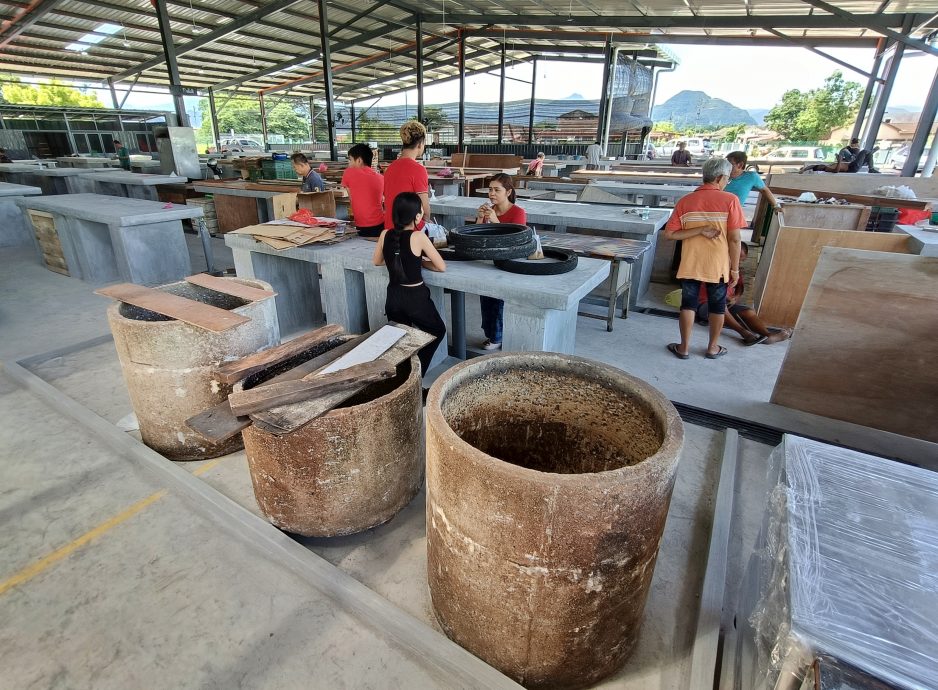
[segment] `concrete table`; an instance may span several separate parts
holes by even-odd
[[[31,227],[21,207],[17,205],[16,201],[24,197],[41,195],[42,191],[39,187],[4,183],[0,183],[0,247],[30,245],[33,241],[33,235]]]
[[[695,190],[698,185],[652,184],[631,183],[627,182],[596,181],[584,186],[579,195],[578,201],[587,202],[622,204],[640,204],[648,206],[660,206],[662,199],[667,199],[673,204],[679,199]],[[638,197],[642,198],[641,202],[637,201]]]
[[[895,231],[904,233],[910,235],[909,248],[912,252],[922,256],[931,257],[938,257],[938,232],[924,229],[915,225],[898,225]]]
[[[646,241],[650,243],[649,251],[637,260],[634,270],[636,288],[630,291],[630,304],[634,306],[637,300],[647,291],[650,280],[658,233],[670,216],[670,210],[651,209],[648,220],[643,220],[637,215],[624,213],[622,207],[596,204],[528,199],[519,201],[518,205],[526,211],[528,224],[541,229],[563,232],[571,231],[584,234]],[[431,210],[439,221],[448,228],[463,226],[466,218],[475,216],[479,203],[477,199],[462,197],[445,197],[431,200]]]
[[[15,202],[21,209],[45,212],[52,216],[55,228],[70,275],[92,283],[101,283],[123,280],[145,285],[155,285],[182,279],[193,271],[181,223],[181,219],[200,218],[203,214],[201,207],[174,205],[168,208],[163,203],[95,194],[75,194],[46,197],[22,197]],[[202,239],[210,271],[213,263],[209,239],[203,229]]]
[[[60,157],[55,159],[60,167],[91,168],[119,167],[119,162],[108,158],[100,157],[72,156],[68,157]]]
[[[702,183],[702,176],[698,173],[646,172],[635,172],[614,170],[608,171],[588,171],[584,169],[572,172],[570,176],[574,181],[585,182],[601,180],[650,184],[657,184],[698,185]]]
[[[95,188],[95,193],[141,200],[159,201],[156,185],[185,183],[189,180],[182,176],[135,173],[122,170],[110,171],[104,172],[93,172],[85,175],[83,179],[93,181]]]
[[[38,170],[28,175],[28,179],[42,188],[44,195],[95,193],[95,181],[87,178],[93,174],[111,174],[122,172],[119,168],[107,168],[103,169],[87,168],[72,168],[64,167]]]
[[[375,244],[358,237],[335,245],[310,245],[278,251],[248,236],[227,234],[224,241],[232,250],[238,276],[269,281],[277,293],[278,318],[283,332],[309,327],[323,318],[315,299],[320,296],[328,323],[339,323],[350,332],[363,332],[386,323],[384,308],[388,280],[386,268],[373,266],[372,260]],[[609,275],[609,261],[582,258],[573,272],[555,276],[524,276],[499,270],[490,262],[450,262],[445,273],[424,271],[424,280],[440,313],[445,315],[444,289],[450,290],[453,298],[453,323],[449,329],[457,355],[465,356],[464,296],[466,292],[505,300],[503,350],[555,351],[572,354],[574,350],[578,302]],[[444,342],[433,358],[434,365],[447,355]]]
[[[131,158],[130,162],[131,172],[142,173],[159,173],[161,170],[161,160],[145,159],[136,160]]]
[[[14,163],[12,164],[0,164],[0,182],[12,184],[31,186],[41,186],[36,178],[33,176],[42,169],[35,165]]]

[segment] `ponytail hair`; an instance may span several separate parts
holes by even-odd
[[[516,202],[516,195],[511,176],[504,173],[498,173],[491,178],[491,182],[498,182],[505,188],[508,193],[508,201],[513,204]]]
[[[407,282],[400,255],[402,238],[405,234],[405,227],[415,222],[418,215],[422,209],[422,202],[419,196],[413,192],[402,192],[395,197],[392,208],[393,228],[385,234],[384,245],[384,251],[385,261],[392,283],[401,284]],[[408,247],[409,249],[409,233],[407,233]]]

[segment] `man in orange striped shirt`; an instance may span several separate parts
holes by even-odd
[[[681,261],[677,276],[682,284],[682,297],[679,323],[681,342],[668,344],[668,350],[681,359],[687,359],[699,294],[702,283],[706,288],[710,316],[709,323],[709,342],[705,357],[715,359],[726,354],[727,349],[719,345],[719,336],[723,327],[727,289],[735,285],[739,278],[740,230],[746,223],[738,197],[723,190],[730,178],[732,168],[729,162],[719,156],[707,160],[703,166],[703,184],[693,192],[678,201],[665,229],[669,238],[682,241]]]

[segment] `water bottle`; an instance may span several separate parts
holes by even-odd
[[[649,218],[650,212],[650,208],[646,206],[641,209],[641,216],[640,216],[642,220],[648,220]]]

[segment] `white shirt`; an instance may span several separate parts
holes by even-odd
[[[600,145],[594,142],[593,144],[589,145],[586,151],[587,163],[593,165],[598,165],[600,162],[602,154],[602,149]]]

